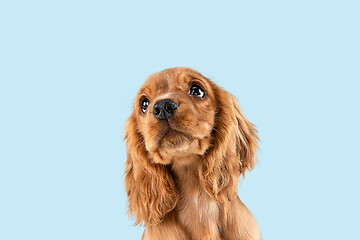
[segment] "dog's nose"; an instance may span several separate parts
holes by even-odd
[[[167,120],[174,115],[175,112],[178,107],[178,104],[174,101],[170,99],[162,99],[164,100],[160,100],[155,103],[153,109],[153,114],[157,119],[162,120]]]

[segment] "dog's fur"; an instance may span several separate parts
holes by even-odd
[[[135,217],[136,224],[143,223],[146,228],[143,236],[143,240],[216,240],[261,239],[259,228],[252,214],[241,201],[237,195],[237,184],[240,175],[253,168],[254,164],[258,138],[254,126],[243,115],[234,97],[195,70],[183,67],[166,69],[150,76],[142,86],[136,98],[133,112],[127,121],[125,138],[127,146],[127,157],[125,178],[129,207],[129,214]],[[178,104],[178,108],[173,116],[166,121],[155,118],[152,112],[154,103],[165,98],[173,100]],[[189,94],[189,88],[194,83],[199,84],[205,92],[205,97],[201,98]],[[144,114],[141,110],[141,101],[146,97],[151,102]]]

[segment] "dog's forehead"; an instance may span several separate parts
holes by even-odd
[[[192,79],[202,77],[200,73],[192,69],[186,68],[170,68],[150,75],[141,88],[140,92],[142,92],[149,95],[169,92],[174,90],[188,87],[189,83]]]

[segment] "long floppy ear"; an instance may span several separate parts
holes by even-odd
[[[159,164],[153,163],[151,158],[146,150],[143,137],[138,130],[135,116],[134,113],[127,120],[125,136],[127,148],[127,157],[125,175],[125,183],[128,199],[129,215],[134,216],[136,221],[135,224],[143,223],[152,225],[160,223],[163,220],[164,216],[174,208],[178,199],[178,194],[172,177],[166,166]]]
[[[213,88],[215,95],[217,109],[215,119],[215,124],[213,130],[213,140],[212,145],[206,155],[202,157],[202,162],[199,169],[200,177],[204,187],[208,194],[215,199],[222,202],[226,202],[236,196],[237,192],[237,184],[240,174],[244,175],[246,170],[250,170],[254,167],[256,160],[256,150],[258,147],[257,142],[258,138],[253,124],[246,119],[241,112],[240,108],[235,99],[232,95],[214,84]]]

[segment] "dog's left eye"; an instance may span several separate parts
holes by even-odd
[[[189,92],[190,95],[192,95],[202,98],[206,97],[205,96],[205,92],[202,87],[198,84],[195,83],[191,85]]]

